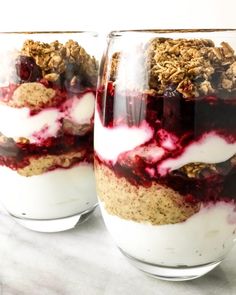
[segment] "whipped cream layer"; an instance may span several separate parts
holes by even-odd
[[[5,180],[1,184],[2,194],[1,192],[0,201],[7,210],[11,214],[18,217],[38,219],[49,219],[60,218],[80,213],[93,207],[97,201],[96,194],[94,173],[92,164],[81,163],[69,169],[58,169],[38,175],[27,177],[19,175],[17,172],[3,166],[0,166],[0,178]],[[14,185],[9,184],[14,183]]]
[[[30,109],[26,107],[20,108],[14,108],[0,103],[0,133],[17,141],[21,137],[28,139],[32,143],[37,143],[49,137],[55,137],[62,126],[63,119],[67,119],[76,124],[89,124],[93,116],[95,96],[92,92],[88,92],[78,98],[77,96],[72,97],[69,101],[66,101],[62,106],[58,107],[45,108],[36,114],[32,115],[30,113]]]
[[[232,247],[236,236],[236,218],[235,205],[230,203],[219,202],[201,208],[199,212],[195,214],[184,222],[175,224],[165,225],[153,225],[146,223],[140,223],[123,219],[119,217],[108,214],[103,204],[100,204],[105,223],[117,246],[130,255],[142,261],[159,265],[176,267],[179,266],[194,266],[217,261],[223,258]]]
[[[167,130],[164,137],[160,132],[156,135],[159,137],[159,147],[157,141],[155,145],[147,145],[148,154],[149,158],[156,159],[159,175],[164,175],[168,172],[179,168],[187,164],[196,162],[211,163],[213,164],[223,162],[229,159],[236,154],[236,142],[230,144],[225,138],[214,132],[205,133],[198,141],[194,141],[182,148],[182,152],[177,158],[171,158],[171,151],[179,147],[177,138],[171,134],[167,134]],[[95,118],[95,151],[102,160],[115,164],[117,162],[119,155],[129,152],[133,150],[142,157],[142,152],[139,152],[140,146],[152,139],[154,131],[144,120],[139,127],[117,126],[111,128],[103,126],[100,117],[96,111]],[[165,158],[167,152],[170,156]],[[143,156],[145,159],[145,155],[143,152]],[[164,139],[162,141],[162,135]]]

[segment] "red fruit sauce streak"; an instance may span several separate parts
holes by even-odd
[[[207,133],[214,132],[223,137],[227,142],[232,143],[236,141],[236,93],[220,92],[214,95],[188,99],[184,99],[174,88],[169,87],[166,92],[162,96],[128,92],[122,93],[118,93],[110,82],[106,90],[104,86],[98,91],[97,106],[98,111],[101,121],[105,127],[112,129],[118,120],[128,126],[137,126],[145,119],[155,132],[153,138],[147,143],[144,146],[161,140],[158,131],[163,130],[173,135],[179,140],[174,151],[166,151],[165,155],[161,160],[168,158],[177,158],[192,143],[198,141]],[[203,169],[198,177],[194,178],[187,177],[184,173],[179,170],[168,172],[164,177],[157,173],[157,167],[161,162],[149,163],[145,162],[144,159],[137,155],[131,160],[127,158],[128,153],[122,153],[115,164],[104,161],[95,154],[96,161],[109,167],[119,177],[125,177],[132,185],[150,187],[153,182],[169,187],[180,193],[185,198],[186,202],[193,202],[200,201],[205,202],[223,200],[236,200],[236,166],[232,165],[230,160],[217,164],[217,170]],[[129,108],[120,107],[118,106],[126,105],[128,101]],[[118,107],[114,111],[114,106]],[[114,119],[114,112],[116,116]]]

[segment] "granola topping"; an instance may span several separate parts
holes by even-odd
[[[236,56],[234,51],[228,43],[224,42],[218,47],[214,45],[213,41],[205,39],[180,39],[156,38],[148,43],[142,51],[145,57],[145,63],[148,72],[149,88],[142,91],[154,91],[159,95],[164,95],[166,88],[170,85],[174,85],[177,91],[185,98],[190,98],[213,94],[218,91],[225,90],[229,92],[236,91]],[[116,81],[117,75],[117,70],[120,65],[120,60],[125,57],[125,53],[117,52],[113,54],[111,66],[111,79]]]
[[[71,40],[67,41],[64,45],[57,41],[50,43],[45,43],[37,41],[30,40],[26,40],[24,44],[20,54],[31,57],[35,60],[37,65],[41,68],[42,72],[44,78],[50,81],[56,81],[59,77],[59,75],[64,74],[72,79],[74,77],[78,76],[82,76],[86,78],[90,84],[94,85],[96,82],[96,78],[98,65],[94,57],[92,57],[75,41]]]
[[[198,39],[190,39],[192,40],[180,39],[175,40],[169,39],[153,39],[150,43],[147,48],[148,67],[150,68],[150,82],[149,80],[150,87],[156,90],[161,94],[165,91],[166,86],[170,84],[175,84],[177,90],[186,98],[214,93],[216,89],[226,89],[231,91],[236,89],[234,70],[236,58],[233,50],[228,43],[222,42],[220,47],[215,47],[214,43],[210,40]]]

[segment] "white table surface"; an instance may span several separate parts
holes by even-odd
[[[197,280],[185,282],[165,282],[147,276],[130,265],[115,246],[104,226],[99,210],[85,223],[69,231],[51,234],[36,233],[20,226],[0,209],[0,295],[57,295],[111,295],[115,294],[132,295],[236,295],[236,249],[235,247],[226,260],[216,269],[207,275]]]

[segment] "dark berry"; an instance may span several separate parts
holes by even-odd
[[[79,71],[79,69],[78,65],[77,65],[74,63],[68,63],[65,70],[64,74],[65,78],[66,81],[70,81],[74,76],[78,75]]]
[[[15,68],[16,66],[16,73],[21,82],[34,82],[42,78],[42,73],[41,68],[37,65],[35,61],[32,57],[24,56],[19,56],[17,60],[16,61]]]
[[[75,77],[77,76],[73,77],[70,81],[68,80],[65,81],[65,87],[66,91],[71,92],[69,93],[73,93],[75,94],[80,93],[84,91],[86,87],[85,88],[85,83],[83,83],[83,80],[79,77]]]
[[[68,63],[64,72],[61,78],[61,82],[64,81],[64,86],[66,90],[67,91],[73,93],[79,93],[83,92],[85,88],[92,86],[88,79],[84,76],[86,75],[82,75],[80,69],[78,65],[74,63]]]

